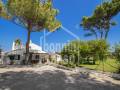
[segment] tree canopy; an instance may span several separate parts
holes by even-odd
[[[58,20],[57,21],[55,17],[58,13],[58,10],[53,8],[52,6],[52,2],[49,0],[44,1],[46,2],[41,2],[44,0],[8,0],[7,5],[8,12],[12,17],[13,20],[18,24],[20,24],[28,29],[30,27],[31,27],[31,31],[39,31],[45,29],[50,30],[48,31],[53,31],[60,27],[61,24],[60,23]]]
[[[5,6],[1,0],[0,1],[0,17],[3,18],[9,19],[10,18],[7,13]]]
[[[116,25],[116,22],[112,20],[113,17],[117,15],[120,11],[120,0],[113,0],[110,2],[105,2],[101,5],[98,5],[94,11],[92,16],[89,17],[85,16],[83,17],[81,25],[86,30],[90,32],[85,35],[88,36],[95,35],[96,37],[97,38],[106,39],[108,35],[109,31],[111,27],[112,26]]]

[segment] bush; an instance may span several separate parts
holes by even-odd
[[[105,60],[108,53],[108,50],[109,46],[105,40],[98,40],[84,41],[80,41],[76,40],[78,41],[73,41],[66,45],[63,49],[61,53],[63,57],[66,56],[68,56],[68,64],[70,64],[70,62],[71,62],[76,65],[79,65],[81,62],[81,64],[85,62],[88,62],[89,65],[89,61],[90,63],[92,59],[94,65],[96,60],[101,60],[101,61]],[[71,59],[70,56],[71,56],[75,57]]]
[[[68,64],[68,63],[64,61],[60,61],[59,64],[60,65],[61,65],[71,68],[75,68],[77,66],[75,64],[71,63]]]
[[[75,68],[77,66],[75,64],[71,63],[67,64],[64,64],[64,66],[71,68]]]
[[[64,61],[61,61],[57,64],[62,65],[66,64],[65,63]]]
[[[120,44],[116,44],[115,47],[114,55],[116,59],[118,64],[119,64],[118,71],[120,74]]]

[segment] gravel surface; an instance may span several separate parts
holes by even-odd
[[[46,66],[36,67],[8,67],[0,68],[0,90],[89,90],[120,90],[120,80],[115,80],[117,79],[112,78],[112,74],[104,73],[90,70],[82,68],[77,68],[73,70],[68,70],[56,68],[55,66],[44,65]],[[119,74],[115,74],[118,76],[119,76]]]

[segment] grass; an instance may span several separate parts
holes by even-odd
[[[118,63],[117,65],[116,60],[112,59],[107,59],[104,63],[104,71],[107,72],[117,72],[118,70]],[[97,65],[89,65],[85,64],[87,65],[83,64],[85,65],[80,65],[80,66],[91,69],[103,71],[103,62],[101,62],[97,61],[96,64]]]
[[[111,58],[107,59],[107,60],[103,62],[101,61],[102,62],[98,61],[97,61],[95,65],[89,64],[82,64],[78,65],[81,67],[81,66],[86,68],[96,70],[101,71],[105,70],[103,71],[108,72],[117,73],[118,72],[118,68],[120,64],[118,65],[115,59],[109,59]],[[62,61],[64,62],[59,62],[59,64],[70,68],[74,68],[77,66],[75,64],[71,63],[68,65],[68,62],[66,62]],[[103,67],[103,63],[104,65],[104,70]]]

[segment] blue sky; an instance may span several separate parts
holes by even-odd
[[[88,16],[92,15],[93,12],[96,6],[100,4],[101,0],[53,0],[54,2],[54,7],[58,9],[60,12],[57,17],[58,20],[60,20],[63,26],[76,35],[82,40],[90,40],[95,38],[93,37],[84,37],[85,32],[84,32],[82,27],[79,27],[79,25],[83,16]],[[11,50],[12,43],[15,39],[20,38],[22,40],[23,44],[25,44],[27,37],[27,33],[25,29],[21,27],[16,25],[13,23],[3,19],[0,19],[0,46],[5,50]],[[71,35],[70,34],[65,32],[65,31],[61,29],[59,30],[58,30],[46,37],[46,41],[48,44],[51,43],[64,43],[69,41],[67,40],[72,40],[77,39]],[[111,28],[110,33],[108,38],[108,42],[112,45],[120,41],[120,15],[117,15],[114,19],[116,22],[117,20],[117,25]],[[35,33],[32,33],[31,38],[31,40],[35,43],[39,45],[41,45],[40,41],[40,37],[44,35],[42,34],[45,32],[39,32]]]

